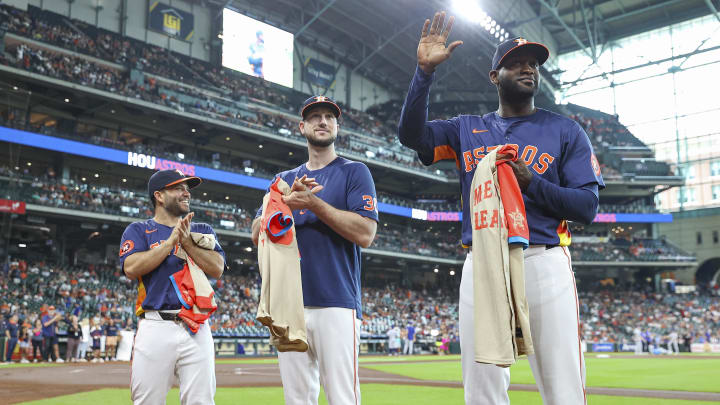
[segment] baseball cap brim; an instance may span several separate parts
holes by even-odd
[[[333,110],[335,117],[338,118],[340,117],[341,113],[340,107],[334,102],[325,100],[326,101],[318,101],[309,103],[302,108],[301,112],[301,116],[305,119],[306,112],[311,109],[316,108],[320,106],[325,106]]]
[[[202,183],[202,179],[198,177],[185,177],[167,184],[162,188],[166,188],[183,182],[187,182],[188,188],[192,189],[196,187]]]
[[[524,44],[516,46],[507,51],[499,60],[493,70],[496,70],[500,68],[505,58],[519,50],[527,50],[533,53],[536,57],[539,65],[543,65],[549,57],[550,52],[546,46],[540,43],[534,42],[525,42]]]

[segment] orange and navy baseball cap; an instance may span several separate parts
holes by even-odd
[[[550,53],[547,47],[541,43],[531,42],[521,37],[514,37],[516,38],[509,39],[499,44],[495,51],[492,62],[492,70],[498,70],[506,57],[520,49],[527,50],[533,53],[537,59],[540,66],[548,59]]]
[[[179,169],[170,169],[166,170],[162,170],[158,171],[151,176],[148,182],[148,187],[149,197],[153,200],[155,191],[159,191],[165,188],[184,182],[186,182],[190,189],[197,187],[202,181],[199,177],[189,176],[185,176]]]
[[[324,106],[329,108],[333,111],[336,118],[339,118],[341,114],[341,110],[337,103],[328,97],[324,96],[314,96],[309,98],[304,102],[300,112],[301,117],[304,119],[306,114],[312,109],[319,106]]]

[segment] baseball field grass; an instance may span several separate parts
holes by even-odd
[[[655,357],[623,358],[600,358],[588,356],[586,360],[586,379],[588,387],[629,388],[642,389],[711,392],[720,392],[720,360]],[[427,362],[375,364],[364,364],[363,367],[424,380],[462,381],[460,362],[437,362]],[[511,383],[520,384],[535,384],[528,360],[521,360],[511,368]]]
[[[406,404],[429,405],[444,405],[463,404],[463,391],[459,388],[427,387],[379,384],[363,384],[362,389],[362,402],[371,405],[402,405]],[[101,389],[95,391],[23,403],[23,405],[94,405],[98,404],[109,405],[129,405],[129,389]],[[282,389],[273,387],[262,388],[219,388],[215,398],[216,404],[249,404],[284,405]],[[670,400],[665,399],[609,396],[596,395],[588,398],[588,405],[707,405],[715,403],[704,401]],[[510,396],[512,404],[533,405],[543,405],[539,393],[511,391]],[[177,389],[172,389],[167,399],[167,405],[175,405],[180,403]],[[321,393],[319,404],[328,405],[323,393]]]
[[[711,358],[633,357],[629,358],[615,355],[599,357],[589,353],[586,358],[588,387],[602,387],[703,392],[720,392],[720,356]],[[460,356],[424,356],[402,357],[373,356],[360,358],[361,366],[417,379],[441,381],[461,381]],[[463,388],[441,387],[395,384],[362,384],[362,402],[371,405],[414,405],[463,404]],[[235,388],[219,387],[216,396],[216,404],[247,404],[280,405],[284,403],[281,387],[261,387]],[[128,388],[105,388],[92,391],[23,403],[28,404],[57,405],[65,404],[92,405],[100,403],[104,405],[130,404]],[[588,395],[588,405],[704,405],[718,402],[603,395]],[[535,384],[528,362],[523,360],[511,368],[511,383],[516,384]],[[509,394],[513,404],[532,405],[543,405],[539,393],[511,390]],[[231,364],[247,364],[276,363],[274,358],[257,359],[218,359],[218,363]],[[176,387],[168,395],[168,404],[180,404]],[[322,392],[319,404],[328,404]]]

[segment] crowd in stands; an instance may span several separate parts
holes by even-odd
[[[2,322],[13,317],[14,325],[4,325],[10,336],[6,355],[11,354],[16,343],[20,347],[21,362],[38,361],[102,361],[114,359],[115,355],[112,350],[120,329],[134,329],[133,307],[136,291],[133,282],[121,276],[115,266],[90,264],[83,267],[54,265],[43,262],[28,263],[22,259],[4,263],[0,278],[0,310],[3,316]],[[58,348],[58,335],[69,336],[68,344],[75,343],[61,358]],[[100,336],[116,336],[109,339],[103,356],[99,356]]]
[[[651,150],[637,138],[614,116],[575,105],[570,104],[566,106],[556,106],[559,111],[580,124],[587,133],[599,160],[602,173],[604,178],[610,180],[622,178],[626,175],[639,176],[666,176],[670,174],[670,168],[665,162],[657,162],[653,158],[639,159],[626,159],[610,149],[620,147],[630,147],[651,154]],[[455,116],[467,114],[478,114],[478,107],[466,102],[441,102],[430,104],[428,111],[428,119],[448,119]],[[385,120],[388,124],[397,123],[402,105],[401,101],[393,100],[369,108],[368,111]]]
[[[203,115],[237,124],[301,139],[297,131],[296,110],[309,95],[272,85],[268,82],[227,69],[214,67],[204,62],[101,29],[30,6],[28,13],[8,6],[0,6],[0,10],[10,21],[9,32],[116,63],[123,67],[117,68],[88,60],[84,57],[41,49],[31,44],[14,44],[6,49],[16,57],[12,66],[110,91],[114,93],[165,105],[179,110]],[[413,154],[402,148],[396,138],[394,128],[387,127],[370,115],[358,110],[341,106],[344,110],[341,135],[349,130],[351,135],[358,135],[361,140],[350,140],[351,136],[340,136],[336,145],[339,150],[447,176],[441,172],[423,167]],[[156,75],[133,81],[129,79],[131,68]],[[71,40],[60,39],[66,33]],[[82,72],[73,66],[82,66]],[[77,72],[77,81],[71,74]]]
[[[682,294],[632,291],[618,291],[610,289],[593,292],[579,292],[580,314],[582,325],[582,334],[586,342],[608,342],[624,344],[633,344],[636,329],[643,333],[645,343],[666,348],[672,332],[678,333],[682,344],[701,343],[707,342],[720,343],[720,295],[715,291],[709,290],[698,293]]]
[[[115,265],[100,265],[64,266],[43,262],[28,263],[24,260],[14,259],[0,271],[0,309],[3,316],[0,320],[0,330],[14,315],[16,324],[29,330],[29,334],[17,334],[30,342],[34,337],[32,330],[39,319],[44,323],[57,316],[52,326],[39,330],[37,337],[43,343],[38,353],[22,352],[22,359],[38,361],[75,361],[79,359],[106,361],[114,359],[111,352],[94,353],[93,337],[117,336],[118,330],[135,330],[137,322],[135,314],[136,282],[126,278]],[[363,336],[384,336],[389,328],[414,324],[420,337],[448,335],[452,340],[457,338],[457,298],[456,289],[449,293],[435,285],[414,290],[391,287],[363,287],[363,317],[361,331]],[[268,331],[255,319],[261,284],[259,275],[251,266],[250,271],[226,272],[220,280],[211,280],[218,305],[211,328],[215,337],[268,337]],[[53,344],[57,344],[57,336],[67,336],[76,330],[80,330],[81,342],[90,342],[86,347],[60,357]],[[100,330],[95,334],[94,326]]]
[[[13,259],[0,270],[0,331],[15,337],[13,344],[23,342],[18,360],[31,361],[113,361],[113,348],[107,347],[120,330],[134,330],[137,322],[134,312],[137,291],[135,282],[126,278],[116,266],[111,264],[59,265],[43,262],[28,263],[21,259]],[[720,343],[720,294],[717,289],[708,289],[686,294],[662,293],[647,291],[629,291],[603,288],[592,291],[580,291],[579,296],[582,335],[586,342],[633,343],[633,335],[637,329],[646,333],[653,345],[666,345],[672,331],[681,337],[681,343]],[[362,288],[363,314],[361,332],[363,337],[382,338],[395,327],[404,332],[410,324],[416,329],[416,340],[458,341],[458,305],[457,286],[444,286],[433,283],[405,288],[390,284]],[[268,337],[267,331],[255,318],[261,283],[258,273],[252,267],[240,272],[227,271],[220,280],[212,280],[218,305],[211,328],[216,337]],[[61,357],[55,346],[58,336],[76,337],[79,345]],[[101,338],[104,343],[104,351],[99,350]]]
[[[629,203],[617,204],[601,203],[598,210],[599,213],[657,213],[658,209],[653,205],[640,200],[637,200]]]
[[[689,254],[661,239],[634,239],[630,240],[623,238],[609,238],[607,243],[590,242],[573,242],[570,250],[573,261],[601,261],[616,262],[639,261],[675,261],[679,262],[696,260],[694,255]]]
[[[40,205],[71,209],[78,209],[107,214],[138,218],[152,217],[151,203],[145,191],[105,185],[95,187],[80,179],[59,179],[51,169],[39,175],[32,175],[26,167],[21,170],[0,166],[0,184],[5,191],[1,197]],[[430,229],[431,223],[422,229],[412,224],[405,226],[384,223],[378,229],[372,248],[382,250],[433,257],[448,258],[462,257],[466,252],[458,242],[458,232],[442,232]],[[618,237],[602,242],[574,242],[571,251],[573,260],[580,261],[692,261],[696,258],[663,240],[640,238],[630,240]],[[213,201],[196,198],[192,204],[197,220],[208,223],[218,228],[248,233],[257,209],[252,202]]]
[[[15,62],[5,62],[20,68],[168,106],[178,110],[202,115],[298,139],[296,109],[309,95],[279,86],[229,69],[216,67],[202,61],[102,29],[30,5],[27,12],[8,6],[0,6],[0,11],[9,21],[9,32],[115,63],[123,68],[117,69],[80,57],[39,49],[27,44],[12,45],[8,48],[15,56]],[[336,145],[340,151],[423,170],[445,177],[451,173],[423,167],[413,154],[399,144],[395,132],[401,101],[394,100],[369,108],[366,112],[344,107],[342,128],[352,136],[340,136]],[[617,117],[569,104],[563,112],[583,126],[595,147],[604,176],[609,179],[629,176],[664,176],[670,173],[669,165],[651,158],[627,160],[609,151],[610,147],[625,146],[650,150],[620,123]],[[430,109],[430,118],[448,118],[459,114],[478,113],[472,105],[464,102],[435,103]],[[129,78],[131,68],[154,75],[134,81]]]

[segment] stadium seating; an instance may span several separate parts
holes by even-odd
[[[650,332],[660,345],[667,340],[667,335],[673,330],[696,342],[720,341],[720,294],[714,290],[704,290],[691,294],[658,293],[609,289],[597,284],[592,291],[579,291],[580,312],[583,338],[588,342],[632,343],[633,330],[637,328]],[[98,265],[78,266],[61,266],[46,262],[26,263],[22,260],[14,260],[0,274],[0,300],[8,313],[18,313],[22,320],[30,320],[39,315],[47,305],[53,305],[64,313],[78,312],[82,318],[99,316],[120,319],[123,323],[132,322],[136,295],[134,282],[126,278],[113,266]],[[403,288],[391,286],[363,288],[363,306],[362,335],[366,337],[384,336],[388,329],[395,326],[403,327],[412,322],[421,335],[446,334],[452,337],[457,337],[458,303],[457,286],[428,285]],[[221,280],[213,281],[219,308],[213,316],[213,334],[217,337],[268,337],[267,330],[255,321],[256,304],[259,296],[260,282],[258,273],[251,274],[225,274]],[[59,323],[59,333],[64,334],[65,323]]]
[[[21,44],[8,47],[15,61],[0,58],[2,63],[39,73],[168,106],[177,110],[201,115],[298,139],[296,109],[308,95],[225,68],[217,68],[205,62],[102,29],[31,6],[24,12],[8,6],[0,6],[0,12],[6,15],[10,23],[9,32],[37,41],[49,43],[78,53],[113,62],[121,68],[115,69],[78,56],[37,49],[33,44]],[[401,103],[394,100],[370,108],[365,112],[344,107],[343,129],[336,145],[340,151],[446,176],[453,172],[423,167],[412,153],[400,145],[394,134]],[[608,178],[627,176],[666,176],[671,172],[667,164],[649,159],[627,162],[618,154],[609,150],[610,145],[649,149],[612,116],[569,104],[564,110],[585,128],[600,160],[604,175]],[[478,112],[468,111],[469,103],[450,102],[434,104],[430,109],[431,118],[448,118],[455,115]],[[152,74],[138,82],[130,81],[130,70]]]
[[[588,342],[608,342],[632,344],[634,328],[651,333],[654,344],[665,344],[669,333],[674,331],[684,338],[697,342],[703,342],[709,339],[720,342],[720,296],[715,292],[707,291],[687,295],[677,294],[614,290],[587,291],[579,291],[580,316],[583,321],[582,332],[584,339]]]
[[[35,176],[29,173],[23,173],[8,167],[0,167],[0,186],[4,191],[1,197],[26,201],[34,204],[64,208],[88,210],[94,212],[138,218],[146,218],[152,215],[150,202],[144,190],[132,190],[91,186],[79,180],[68,180],[60,181],[49,175]],[[402,227],[398,225],[384,223],[379,228],[372,248],[382,250],[442,258],[460,258],[467,252],[460,246],[458,233],[442,233],[427,228],[419,229],[414,226]],[[694,257],[660,240],[638,240],[630,243],[622,239],[614,239],[611,244],[601,243],[576,243],[572,249],[573,259],[581,261],[694,261]],[[231,204],[193,200],[193,207],[198,221],[204,221],[218,228],[248,233],[257,208],[251,202],[246,206],[237,203]]]

